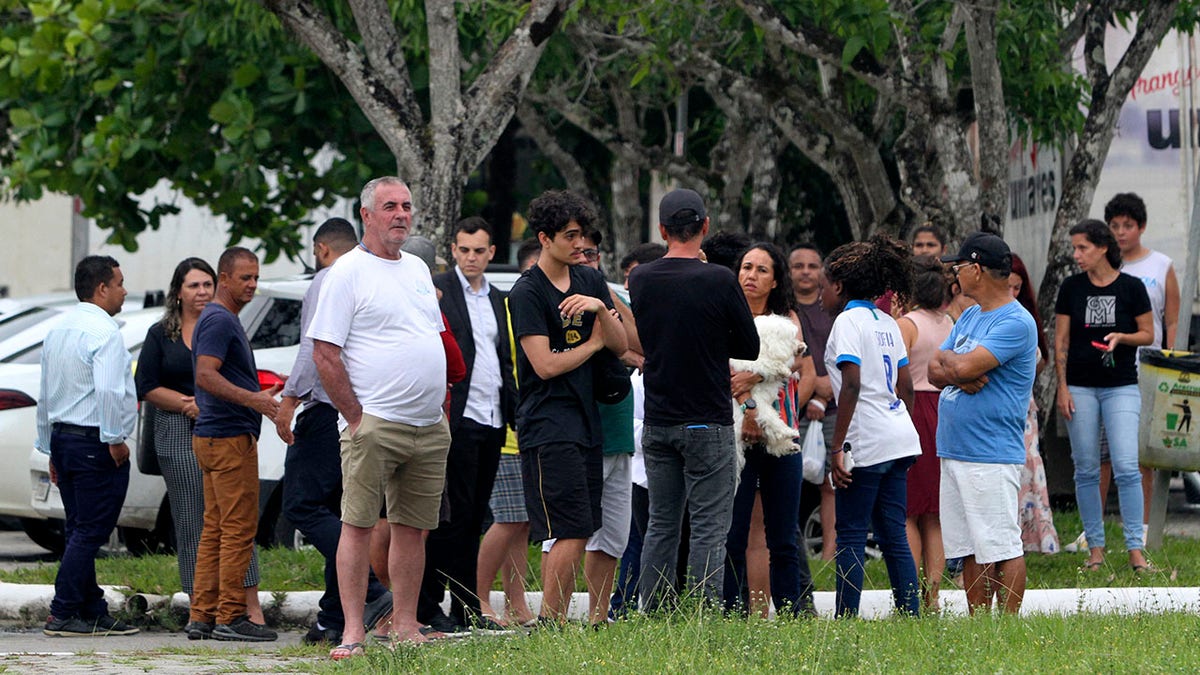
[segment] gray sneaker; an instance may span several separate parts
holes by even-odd
[[[92,623],[83,620],[77,617],[66,619],[60,619],[50,616],[44,626],[43,631],[44,635],[59,637],[92,637],[94,634],[94,627]]]
[[[114,635],[118,636],[139,634],[140,630],[138,628],[130,626],[120,620],[115,618],[110,615],[104,615],[94,620],[94,633],[97,635]]]
[[[215,624],[213,623],[198,621],[191,621],[185,626],[184,630],[189,640],[200,640],[212,638]]]
[[[212,639],[224,641],[238,641],[257,642],[274,641],[278,638],[276,632],[269,629],[264,625],[252,622],[247,615],[243,615],[229,624],[217,624],[212,632]]]

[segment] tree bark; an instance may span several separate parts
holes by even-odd
[[[782,186],[782,180],[779,164],[779,160],[785,146],[777,131],[769,121],[763,119],[755,131],[757,152],[751,166],[752,185],[748,223],[751,234],[764,240],[782,245],[778,210],[778,201]]]
[[[996,42],[996,14],[999,0],[978,0],[961,6],[966,9],[966,43],[970,62],[971,80],[979,139],[979,183],[980,207],[983,212],[996,216],[1001,228],[1007,208],[1009,130]]]
[[[510,121],[549,38],[576,0],[532,0],[516,28],[495,52],[484,57],[488,62],[482,73],[463,91],[460,74],[465,70],[459,43],[459,28],[453,0],[425,0],[429,56],[430,119],[424,120],[415,101],[411,79],[400,48],[400,40],[386,0],[352,0],[351,6],[360,42],[353,42],[332,23],[315,0],[261,0],[291,34],[312,50],[345,86],[396,159],[397,173],[408,182],[413,192],[420,232],[446,246],[450,228],[459,216],[465,183],[474,169],[483,161]]]
[[[1088,13],[1084,30],[1084,61],[1091,92],[1085,123],[1063,177],[1063,190],[1050,240],[1046,268],[1038,294],[1039,313],[1046,318],[1046,330],[1051,350],[1054,344],[1054,308],[1061,282],[1076,270],[1068,233],[1069,229],[1087,214],[1091,207],[1102,168],[1109,150],[1121,109],[1133,85],[1169,28],[1179,4],[1178,0],[1151,4],[1139,14],[1135,34],[1125,53],[1110,73],[1104,49],[1104,38],[1114,10],[1106,4],[1104,11],[1094,8]],[[1039,407],[1044,411],[1053,411],[1057,384],[1053,368],[1039,380],[1036,395]]]
[[[610,169],[611,204],[610,237],[606,253],[608,263],[604,272],[614,281],[620,280],[619,262],[626,253],[644,240],[643,230],[646,220],[640,197],[640,159],[625,152],[614,156]]]

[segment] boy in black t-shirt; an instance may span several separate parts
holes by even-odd
[[[620,356],[627,348],[625,332],[612,309],[611,298],[601,273],[578,263],[583,262],[583,231],[592,225],[595,213],[579,196],[565,191],[549,191],[530,203],[528,219],[543,247],[538,263],[523,274],[510,292],[509,303],[517,349],[519,396],[517,423],[526,500],[533,540],[558,539],[544,560],[542,617],[562,622],[575,584],[575,574],[587,540],[601,524],[602,442],[598,409],[594,399],[591,357],[605,348]]]

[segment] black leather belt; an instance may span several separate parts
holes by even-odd
[[[76,436],[98,441],[100,440],[100,432],[98,427],[83,426],[66,423],[55,423],[51,426],[54,432]]]

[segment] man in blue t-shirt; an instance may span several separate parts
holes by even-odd
[[[216,298],[204,308],[193,332],[192,347],[196,386],[195,395],[199,413],[193,432],[193,450],[201,470],[205,500],[204,526],[200,537],[189,621],[186,631],[190,638],[210,637],[232,641],[275,641],[277,633],[251,621],[246,611],[243,581],[251,558],[258,519],[258,479],[257,442],[263,414],[274,420],[280,406],[275,398],[281,387],[277,384],[266,390],[260,389],[254,356],[237,314],[254,297],[259,273],[258,259],[248,248],[231,247],[219,259]]]
[[[1008,245],[996,235],[979,232],[966,237],[958,254],[941,258],[950,264],[964,293],[979,304],[965,311],[929,365],[929,382],[943,388],[939,404],[937,444],[941,466],[940,511],[946,558],[964,557],[963,579],[971,614],[980,606],[990,607],[994,593],[1006,612],[1018,612],[1027,581],[1018,511],[1019,469],[1025,464],[1024,424],[1034,382],[1037,353],[1036,322],[1014,298],[1007,287],[1013,261]]]

